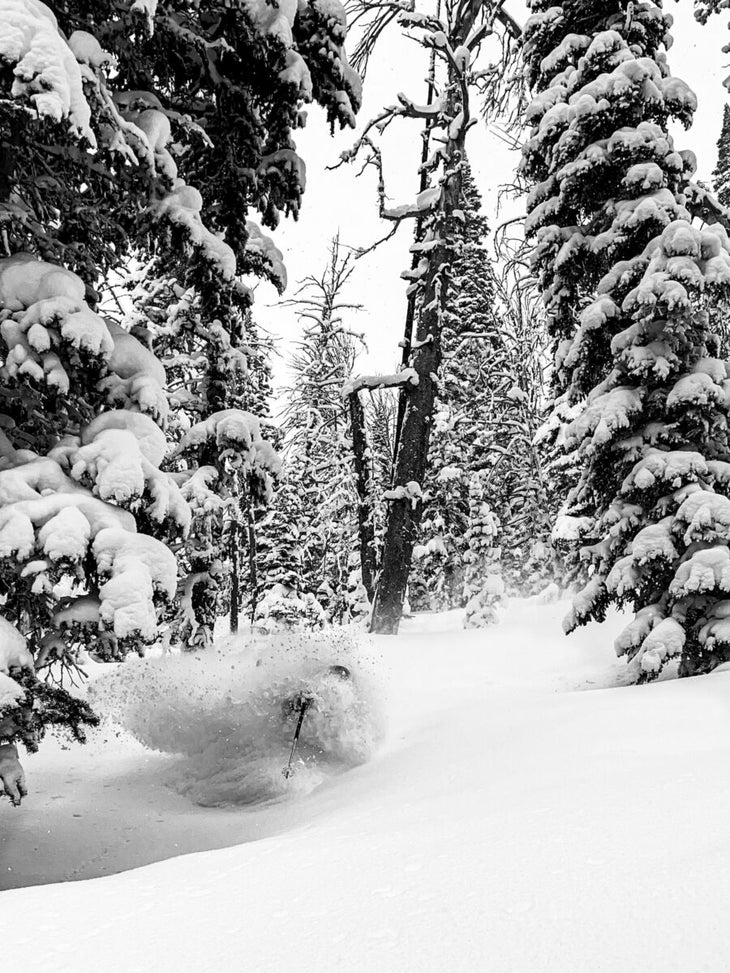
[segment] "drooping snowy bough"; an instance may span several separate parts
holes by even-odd
[[[166,451],[165,437],[157,422],[165,413],[164,372],[154,358],[127,333],[117,334],[84,301],[85,285],[76,274],[23,253],[0,261],[0,330],[4,362],[0,374],[7,392],[0,445],[0,578],[4,595],[3,616],[26,634],[35,667],[75,667],[81,646],[105,658],[117,658],[157,636],[158,606],[173,599],[177,584],[177,561],[165,542],[185,533],[191,515],[176,483],[159,469]]]
[[[688,125],[697,102],[692,90],[669,72],[664,51],[669,46],[671,18],[653,3],[586,4],[577,0],[557,6],[534,0],[525,30],[525,60],[535,95],[528,114],[534,130],[523,149],[523,169],[533,185],[529,200],[528,230],[535,242],[533,261],[540,278],[555,345],[556,378],[562,406],[575,406],[572,419],[563,425],[563,439],[582,473],[554,533],[582,554],[586,582],[566,623],[568,631],[592,618],[602,619],[610,603],[631,606],[636,616],[617,641],[617,652],[631,659],[640,678],[653,678],[673,658],[684,675],[707,669],[730,657],[730,530],[730,443],[728,437],[730,369],[718,355],[719,342],[712,330],[710,310],[726,302],[730,288],[730,246],[723,228],[692,223],[706,195],[691,182],[695,164],[692,152],[677,152],[667,128],[672,117]]]

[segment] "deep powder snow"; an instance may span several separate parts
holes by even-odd
[[[310,792],[204,808],[162,781],[187,770],[194,795],[229,799],[234,755],[218,745],[202,712],[222,713],[224,663],[201,702],[192,659],[174,663],[160,687],[171,696],[140,715],[124,699],[127,673],[106,696],[136,733],[181,740],[174,727],[188,692],[196,726],[188,752],[174,755],[149,750],[125,732],[107,744],[54,752],[51,746],[26,761],[32,793],[19,810],[0,804],[3,867],[9,862],[36,882],[95,874],[104,878],[6,891],[0,899],[6,964],[33,973],[210,973],[247,971],[333,973],[475,973],[627,973],[725,973],[730,967],[730,936],[722,908],[730,893],[730,844],[726,837],[730,787],[730,676],[727,672],[639,687],[619,685],[626,671],[611,646],[624,621],[617,617],[564,638],[559,623],[566,606],[515,602],[496,627],[463,632],[459,614],[415,618],[398,638],[377,638],[361,663],[385,689],[386,734],[365,763],[322,765],[323,781]],[[196,764],[212,746],[211,774],[199,776]],[[243,669],[233,697],[248,691]],[[282,740],[270,764],[279,768]]]

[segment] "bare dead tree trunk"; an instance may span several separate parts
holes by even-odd
[[[377,570],[374,523],[372,500],[371,472],[368,457],[368,447],[364,409],[358,391],[353,391],[348,396],[352,438],[353,453],[358,501],[358,531],[360,551],[361,578],[369,600],[372,604],[375,588],[375,579]]]
[[[407,366],[411,352],[417,293],[415,287],[408,294],[403,338],[401,363],[403,367]],[[433,123],[427,121],[421,134],[422,144],[420,166],[419,192],[425,191],[428,184],[428,173],[426,167],[429,152],[430,136]],[[401,390],[398,400],[393,459],[395,463],[400,441],[405,411],[405,390]],[[429,72],[427,84],[427,106],[433,104],[435,75],[435,51],[431,51],[429,62]],[[420,242],[423,234],[423,221],[419,219],[415,222],[414,235],[414,243]],[[414,251],[411,262],[411,272],[415,271],[419,262],[419,254]],[[441,4],[439,0],[437,15],[440,15]]]
[[[453,212],[459,209],[462,189],[462,166],[469,113],[469,94],[464,71],[451,64],[445,115],[454,118],[461,112],[461,124],[448,125],[443,150],[443,173],[438,207],[432,216],[421,255],[428,261],[421,282],[416,314],[417,324],[409,363],[418,376],[418,382],[402,388],[404,403],[402,428],[395,465],[394,485],[387,518],[381,570],[371,624],[371,632],[397,635],[410,572],[415,536],[422,510],[420,488],[425,475],[434,410],[437,377],[442,358],[441,339],[441,321],[448,290],[450,270],[454,257],[456,238],[461,228]],[[452,49],[457,48],[470,33],[479,10],[475,2],[462,11],[449,39]]]

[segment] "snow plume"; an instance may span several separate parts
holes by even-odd
[[[370,670],[368,646],[353,634],[340,630],[314,635],[295,634],[261,639],[230,637],[202,656],[189,653],[136,662],[95,680],[91,689],[92,703],[102,716],[120,725],[151,749],[181,755],[169,784],[202,805],[251,804],[273,801],[307,793],[327,778],[368,760],[385,734],[378,687]],[[295,760],[293,777],[285,780],[282,771],[286,767],[298,716],[287,711],[286,702],[302,691],[314,693],[314,701],[304,720]],[[352,672],[349,680],[327,671],[334,665],[344,666]]]

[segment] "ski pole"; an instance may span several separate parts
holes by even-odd
[[[291,767],[292,762],[300,734],[304,718],[311,701],[309,698],[302,701],[300,714],[294,736],[288,763],[283,772],[284,777],[287,779],[292,776],[294,772]]]

